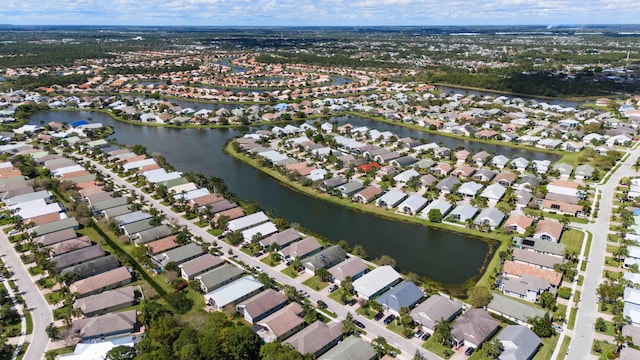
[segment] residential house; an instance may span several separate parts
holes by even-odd
[[[490,312],[521,325],[529,326],[529,319],[531,319],[544,316],[545,311],[531,305],[528,305],[520,301],[507,296],[495,293],[486,308]]]
[[[375,301],[382,306],[384,311],[389,311],[397,316],[400,316],[400,308],[405,307],[411,308],[416,304],[425,296],[421,289],[412,282],[408,281],[404,281],[394,286],[374,300]]]
[[[388,209],[394,208],[400,204],[408,195],[400,190],[392,189],[383,195],[376,200],[376,206],[381,207],[385,207]]]
[[[264,285],[262,283],[251,276],[246,276],[225,285],[204,295],[205,301],[206,304],[214,309],[220,311],[228,308],[236,304],[253,296],[261,291]]]
[[[369,272],[353,282],[354,291],[357,293],[358,297],[368,300],[384,292],[392,287],[392,286],[401,281],[400,275],[390,266],[380,266]]]
[[[365,204],[370,202],[377,198],[382,192],[382,189],[375,185],[370,185],[357,193],[352,197],[352,201],[357,202],[363,203]]]
[[[503,227],[506,232],[512,232],[520,234],[525,234],[528,227],[532,225],[534,220],[526,215],[513,214],[509,217],[505,223],[504,227]]]
[[[254,329],[257,329],[256,334],[265,342],[272,342],[285,339],[297,332],[305,326],[305,320],[300,316],[303,312],[303,309],[301,305],[297,303],[292,303],[261,320],[254,325]]]
[[[468,165],[460,165],[453,170],[451,174],[459,178],[466,179],[471,177],[476,171],[477,170],[473,167]]]
[[[119,287],[127,284],[132,281],[132,276],[127,267],[123,266],[94,276],[93,276],[77,281],[68,286],[71,293],[77,293],[79,297],[89,296],[107,290]]]
[[[137,310],[128,310],[130,311],[110,313],[95,317],[90,317],[74,321],[71,326],[70,333],[80,338],[80,341],[88,341],[96,339],[115,337],[119,335],[134,333],[139,327],[137,320]]]
[[[330,322],[326,324],[318,320],[290,337],[285,342],[293,347],[297,351],[302,354],[312,354],[316,358],[338,344],[342,338],[342,323],[338,322]]]
[[[626,287],[624,291],[623,297],[624,305],[623,313],[624,317],[629,317],[631,320],[630,324],[633,326],[640,326],[640,290],[634,288]]]
[[[517,177],[515,173],[507,172],[501,172],[494,177],[493,180],[494,183],[497,183],[505,187],[510,187],[514,184]]]
[[[292,228],[289,228],[283,231],[273,234],[265,238],[260,240],[259,243],[264,250],[274,244],[279,248],[281,248],[301,239],[300,233],[296,230]]]
[[[451,333],[453,336],[454,345],[458,348],[464,345],[467,346],[477,348],[482,345],[482,343],[490,338],[494,333],[500,329],[499,322],[494,319],[483,309],[470,309],[458,319],[452,326]]]
[[[229,264],[225,264],[214,269],[197,276],[195,278],[200,284],[201,288],[204,293],[208,293],[238,279],[243,275],[243,271],[237,267]]]
[[[442,180],[436,185],[436,189],[440,190],[441,193],[446,194],[451,193],[454,189],[460,182],[456,177],[450,176]]]
[[[167,251],[163,253],[159,256],[157,258],[158,263],[163,267],[172,262],[178,265],[201,256],[204,253],[201,246],[195,243],[189,243],[189,244]]]
[[[557,264],[561,264],[565,263],[565,260],[556,256],[543,254],[534,251],[530,251],[516,248],[513,251],[513,261],[519,263],[523,263],[528,265],[545,269],[553,270]]]
[[[482,182],[487,182],[492,180],[497,174],[498,173],[494,171],[489,169],[479,169],[474,173],[473,178]]]
[[[488,225],[492,229],[498,228],[504,219],[505,215],[501,211],[494,208],[484,208],[473,222],[478,226]]]
[[[451,321],[460,314],[461,314],[463,309],[461,303],[455,300],[451,300],[441,295],[437,294],[430,297],[415,308],[410,313],[412,318],[421,325],[423,330],[431,334],[433,334],[436,325],[442,320]]]
[[[205,273],[216,268],[225,264],[225,260],[220,257],[215,256],[208,253],[205,253],[200,256],[193,259],[185,262],[179,265],[181,276],[183,278],[186,280],[193,280],[197,276]]]
[[[553,169],[557,171],[560,175],[562,179],[563,178],[566,179],[570,177],[573,172],[573,166],[565,163],[557,163],[553,165]]]
[[[499,289],[506,295],[512,296],[532,302],[536,302],[540,294],[545,291],[550,291],[551,289],[549,282],[544,279],[538,277],[527,275],[525,275],[519,278],[504,278],[500,283]]]
[[[575,179],[581,181],[585,180],[592,179],[594,174],[595,170],[591,165],[587,164],[585,164],[577,166],[575,173]]]
[[[455,207],[451,212],[449,216],[455,221],[465,223],[476,215],[478,209],[473,206],[466,204],[461,204]]]
[[[345,260],[346,256],[346,252],[338,245],[333,245],[305,259],[302,264],[309,273],[314,274],[320,269],[326,269],[335,265]]]
[[[78,280],[85,279],[89,277],[104,273],[108,271],[113,270],[120,267],[120,264],[113,255],[108,255],[78,264],[64,269],[60,271],[61,275]]]
[[[333,281],[339,284],[347,277],[351,277],[352,280],[356,280],[370,270],[367,265],[360,257],[351,257],[347,259],[334,266],[327,271],[333,276]]]
[[[288,303],[288,298],[282,293],[272,289],[268,289],[261,292],[246,300],[239,303],[236,307],[237,310],[249,324],[253,324],[281,309]]]
[[[353,180],[349,182],[339,186],[336,189],[341,193],[343,197],[350,197],[352,196],[359,191],[363,189],[363,183],[357,180]]]
[[[481,196],[486,198],[491,201],[499,202],[502,198],[506,192],[506,188],[498,183],[493,183],[486,187],[480,195]]]
[[[127,307],[135,305],[137,297],[141,296],[141,293],[136,297],[136,291],[139,291],[139,288],[133,286],[129,286],[101,292],[102,293],[89,296],[82,298],[76,299],[73,304],[73,308],[81,310],[84,316],[89,317],[117,311]]]
[[[398,206],[397,212],[411,215],[415,215],[427,205],[428,200],[423,197],[419,195],[411,195],[403,202]]]
[[[321,250],[322,248],[318,241],[313,237],[309,237],[297,242],[295,242],[286,247],[285,247],[278,251],[278,252],[283,258],[288,260],[297,258],[302,259],[308,256],[310,256]]]
[[[377,353],[369,343],[358,337],[350,336],[319,357],[318,360],[374,360],[378,359]]]
[[[562,279],[562,274],[558,273],[554,271],[537,267],[529,266],[525,264],[521,263],[517,263],[511,260],[504,260],[503,271],[505,276],[515,278],[520,278],[526,275],[537,277],[548,281],[550,285],[557,289],[561,283]]]
[[[466,182],[459,186],[457,190],[457,193],[462,195],[468,197],[472,198],[476,196],[477,192],[484,186],[482,184],[471,181],[470,182]]]
[[[563,231],[564,225],[558,221],[553,219],[544,219],[540,220],[536,226],[533,236],[534,238],[539,239],[551,241],[558,243],[560,240]]]
[[[441,198],[440,198],[433,201],[428,205],[420,212],[419,216],[427,219],[431,210],[436,210],[440,211],[441,217],[444,219],[452,208],[451,204],[447,201]]]
[[[530,329],[526,326],[520,325],[508,325],[498,334],[497,339],[501,342],[503,350],[499,357],[499,360],[531,360],[535,355],[542,344],[540,338]]]

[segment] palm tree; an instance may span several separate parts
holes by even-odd
[[[448,346],[453,342],[453,336],[451,332],[451,322],[447,320],[442,319],[437,322],[434,331],[434,339],[439,343],[443,345]]]

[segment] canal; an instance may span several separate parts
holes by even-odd
[[[281,216],[333,241],[346,240],[350,245],[362,244],[370,256],[375,257],[385,254],[396,259],[399,269],[416,273],[442,283],[452,285],[461,284],[478,275],[489,250],[489,245],[482,241],[457,234],[416,225],[382,219],[309,197],[291,190],[255,169],[222,153],[222,148],[227,139],[241,135],[242,131],[235,129],[179,129],[138,126],[119,122],[102,113],[57,111],[34,114],[31,124],[42,125],[51,121],[68,122],[85,119],[109,125],[116,130],[113,136],[120,144],[143,144],[149,151],[163,154],[170,163],[182,172],[199,172],[224,179],[231,191],[241,198],[259,202],[264,209],[273,209],[276,216]],[[398,126],[361,118],[336,119],[396,132],[401,136],[409,135],[420,138],[421,133]],[[518,149],[496,146],[496,152],[511,157]],[[493,150],[486,145],[480,144],[488,151]],[[532,152],[527,152],[530,156],[539,156]],[[437,141],[448,139],[443,137]]]

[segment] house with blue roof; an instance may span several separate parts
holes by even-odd
[[[424,293],[413,282],[407,281],[403,281],[378,297],[375,301],[381,305],[385,311],[388,311],[398,316],[401,308],[404,307],[412,307],[416,304],[424,297]]]

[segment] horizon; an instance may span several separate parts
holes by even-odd
[[[518,26],[525,22],[530,26],[555,26],[564,24],[605,25],[636,25],[640,14],[640,3],[627,0],[608,1],[604,0],[566,1],[554,3],[548,3],[531,0],[480,0],[476,1],[452,0],[445,3],[434,0],[263,0],[190,0],[185,2],[176,0],[119,0],[115,2],[62,0],[55,3],[44,3],[31,0],[5,0],[0,15],[7,26],[90,26],[199,27],[204,26],[227,27],[354,27],[387,26],[395,27],[410,26]]]

